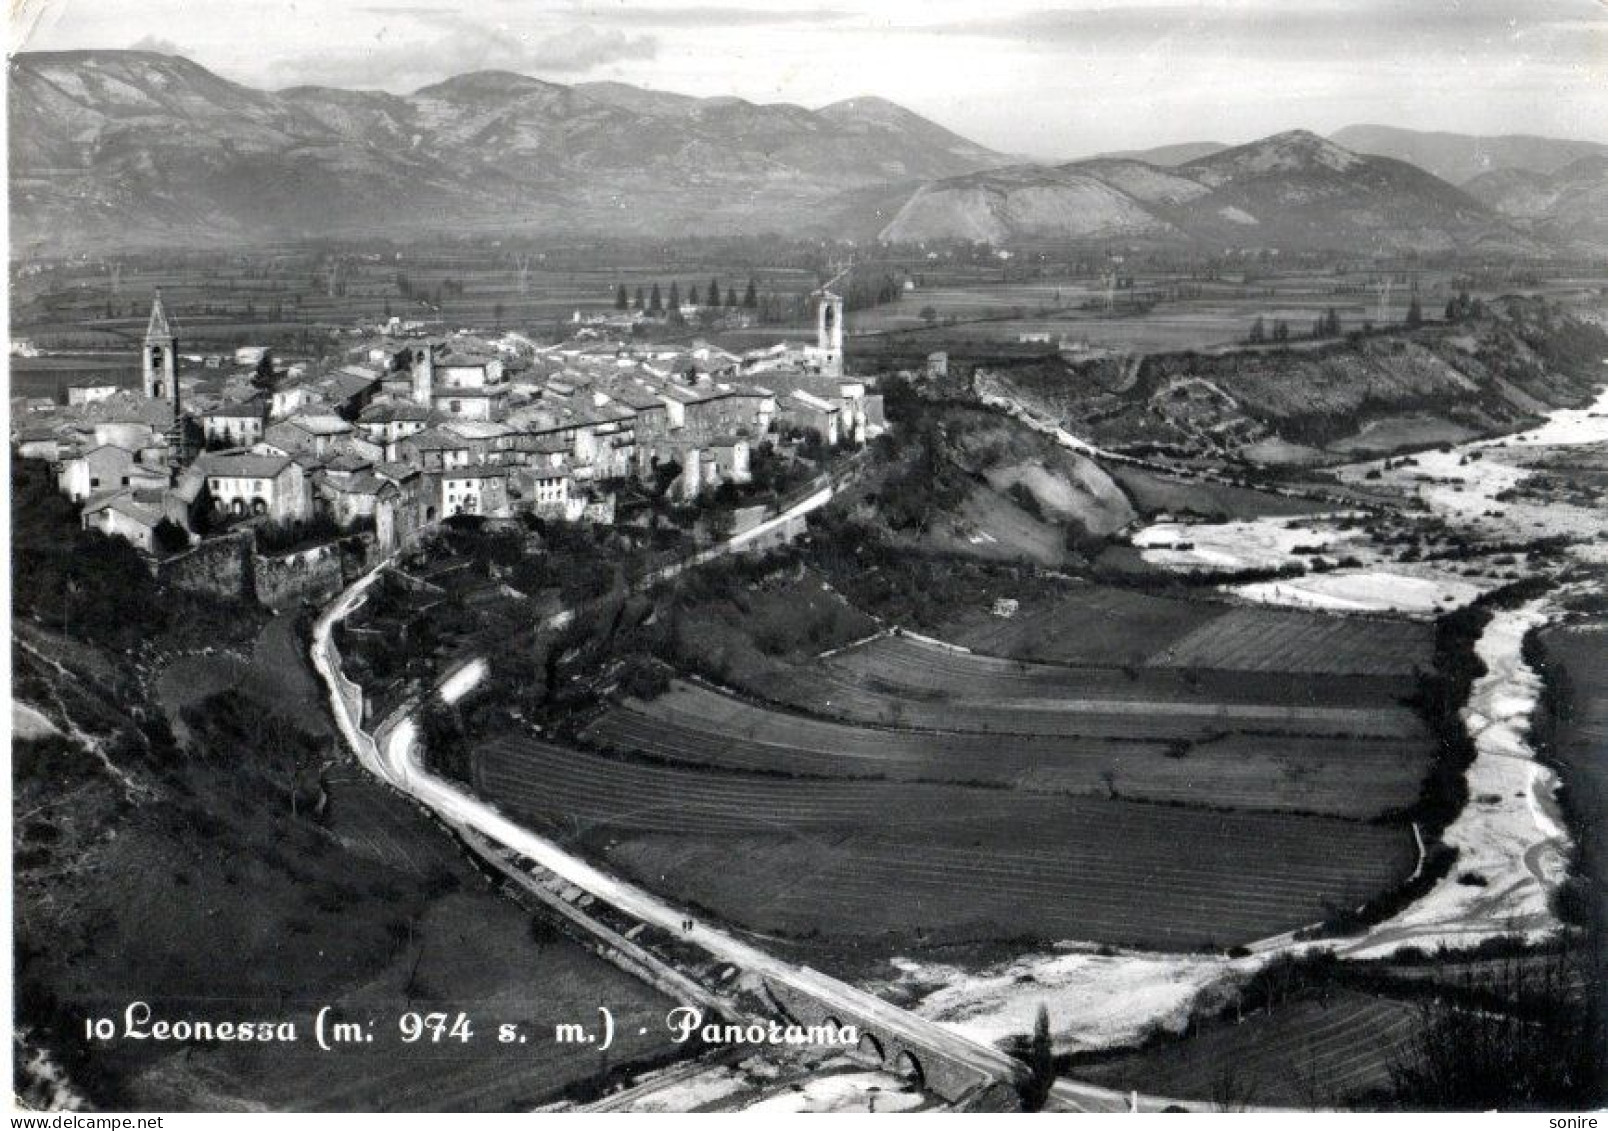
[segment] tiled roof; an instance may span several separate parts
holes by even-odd
[[[160,509],[141,502],[134,497],[134,492],[129,491],[102,497],[89,503],[84,507],[83,514],[90,515],[106,510],[112,510],[124,515],[148,527],[155,527],[164,517]]]
[[[471,446],[460,437],[447,433],[439,427],[432,427],[405,438],[401,442],[421,451],[466,450]]]
[[[836,413],[839,407],[804,390],[795,389],[786,395],[785,400],[817,412],[826,413]]]
[[[236,418],[261,418],[265,412],[265,406],[260,402],[245,402],[243,403],[222,403],[213,408],[204,411],[202,415]]]
[[[246,452],[217,452],[203,454],[197,461],[209,476],[272,478],[283,472],[292,462],[288,457],[263,455]]]
[[[363,423],[383,423],[403,421],[410,422],[427,422],[430,418],[430,411],[425,407],[412,402],[388,402],[368,405],[359,416],[359,421]]]
[[[420,474],[420,469],[408,464],[398,463],[381,462],[375,464],[374,469],[375,473],[387,479],[400,482],[414,477]]]
[[[352,432],[352,425],[341,417],[331,414],[309,414],[291,417],[285,423],[299,427],[313,435],[337,435]]]

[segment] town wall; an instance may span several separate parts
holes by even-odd
[[[306,601],[321,602],[332,598],[362,573],[368,564],[374,543],[373,535],[364,534],[285,554],[269,556],[253,555],[253,566],[256,598],[266,607],[276,609]]]
[[[254,597],[251,533],[242,531],[204,541],[192,549],[155,563],[154,572],[159,582],[177,589],[210,594],[228,599],[249,599]]]
[[[331,598],[369,567],[376,542],[372,534],[362,534],[287,554],[265,555],[254,553],[250,531],[239,531],[204,541],[193,549],[154,564],[154,573],[160,583],[184,590],[205,593],[229,599],[254,599],[272,610],[307,601],[318,602]]]

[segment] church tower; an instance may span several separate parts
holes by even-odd
[[[434,392],[434,376],[435,348],[433,343],[427,342],[412,349],[411,369],[413,400],[426,409],[432,407]]]
[[[178,345],[174,329],[164,311],[160,290],[156,291],[142,351],[142,375],[144,396],[149,400],[165,403],[171,411],[165,433],[168,443],[168,459],[171,477],[175,483],[180,470],[187,465],[189,458],[188,434],[181,406],[177,361]]]
[[[155,295],[147,331],[145,336],[142,360],[143,390],[147,399],[171,401],[176,417],[179,411],[179,390],[177,374],[177,342],[163,306],[159,289]]]
[[[833,377],[841,377],[843,373],[843,299],[835,293],[824,289],[817,294],[817,344],[822,374]]]

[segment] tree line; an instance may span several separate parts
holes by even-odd
[[[658,282],[653,283],[650,291],[639,284],[632,295],[623,282],[617,285],[614,303],[615,309],[621,311],[634,310],[655,314],[678,311],[684,305],[679,284],[673,280],[669,285],[667,301]],[[755,279],[750,278],[743,295],[740,299],[734,286],[727,287],[723,301],[719,279],[712,277],[705,290],[701,292],[696,284],[689,285],[684,304],[698,307],[757,310],[760,305]]]
[[[1259,315],[1251,325],[1245,340],[1248,344],[1283,343],[1291,340],[1292,332],[1289,323],[1283,319],[1270,320]],[[1313,320],[1308,336],[1312,341],[1342,336],[1342,322],[1338,310],[1332,306]],[[1465,292],[1462,298],[1463,306],[1455,299],[1448,303],[1446,319],[1450,323],[1476,316]],[[1423,325],[1423,311],[1419,300],[1415,295],[1410,302],[1402,324],[1409,329],[1417,329]],[[1359,328],[1366,334],[1374,329],[1372,321],[1365,320]],[[1483,306],[1479,305],[1479,313],[1483,315]]]

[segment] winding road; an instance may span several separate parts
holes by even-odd
[[[970,1039],[940,1023],[916,1015],[810,967],[796,965],[766,953],[663,898],[601,870],[504,816],[492,805],[428,771],[419,760],[417,724],[411,715],[381,724],[372,735],[362,729],[362,690],[343,673],[332,629],[364,603],[368,591],[392,560],[387,558],[340,594],[319,617],[312,632],[311,658],[328,691],[333,716],[343,739],[370,773],[421,802],[454,827],[472,829],[498,845],[518,853],[593,896],[697,946],[719,960],[809,996],[845,1014],[860,1018],[917,1050],[925,1049],[971,1068],[981,1076],[1002,1081],[1014,1079],[1023,1069],[1019,1061],[992,1045]],[[1055,1086],[1051,1101],[1062,1110],[1120,1112],[1132,1109],[1130,1095],[1062,1079]],[[834,491],[826,489],[808,497],[770,521],[699,557],[700,561],[741,547],[766,530],[813,511],[830,500]],[[1164,1098],[1139,1097],[1140,1109],[1202,1106]]]

